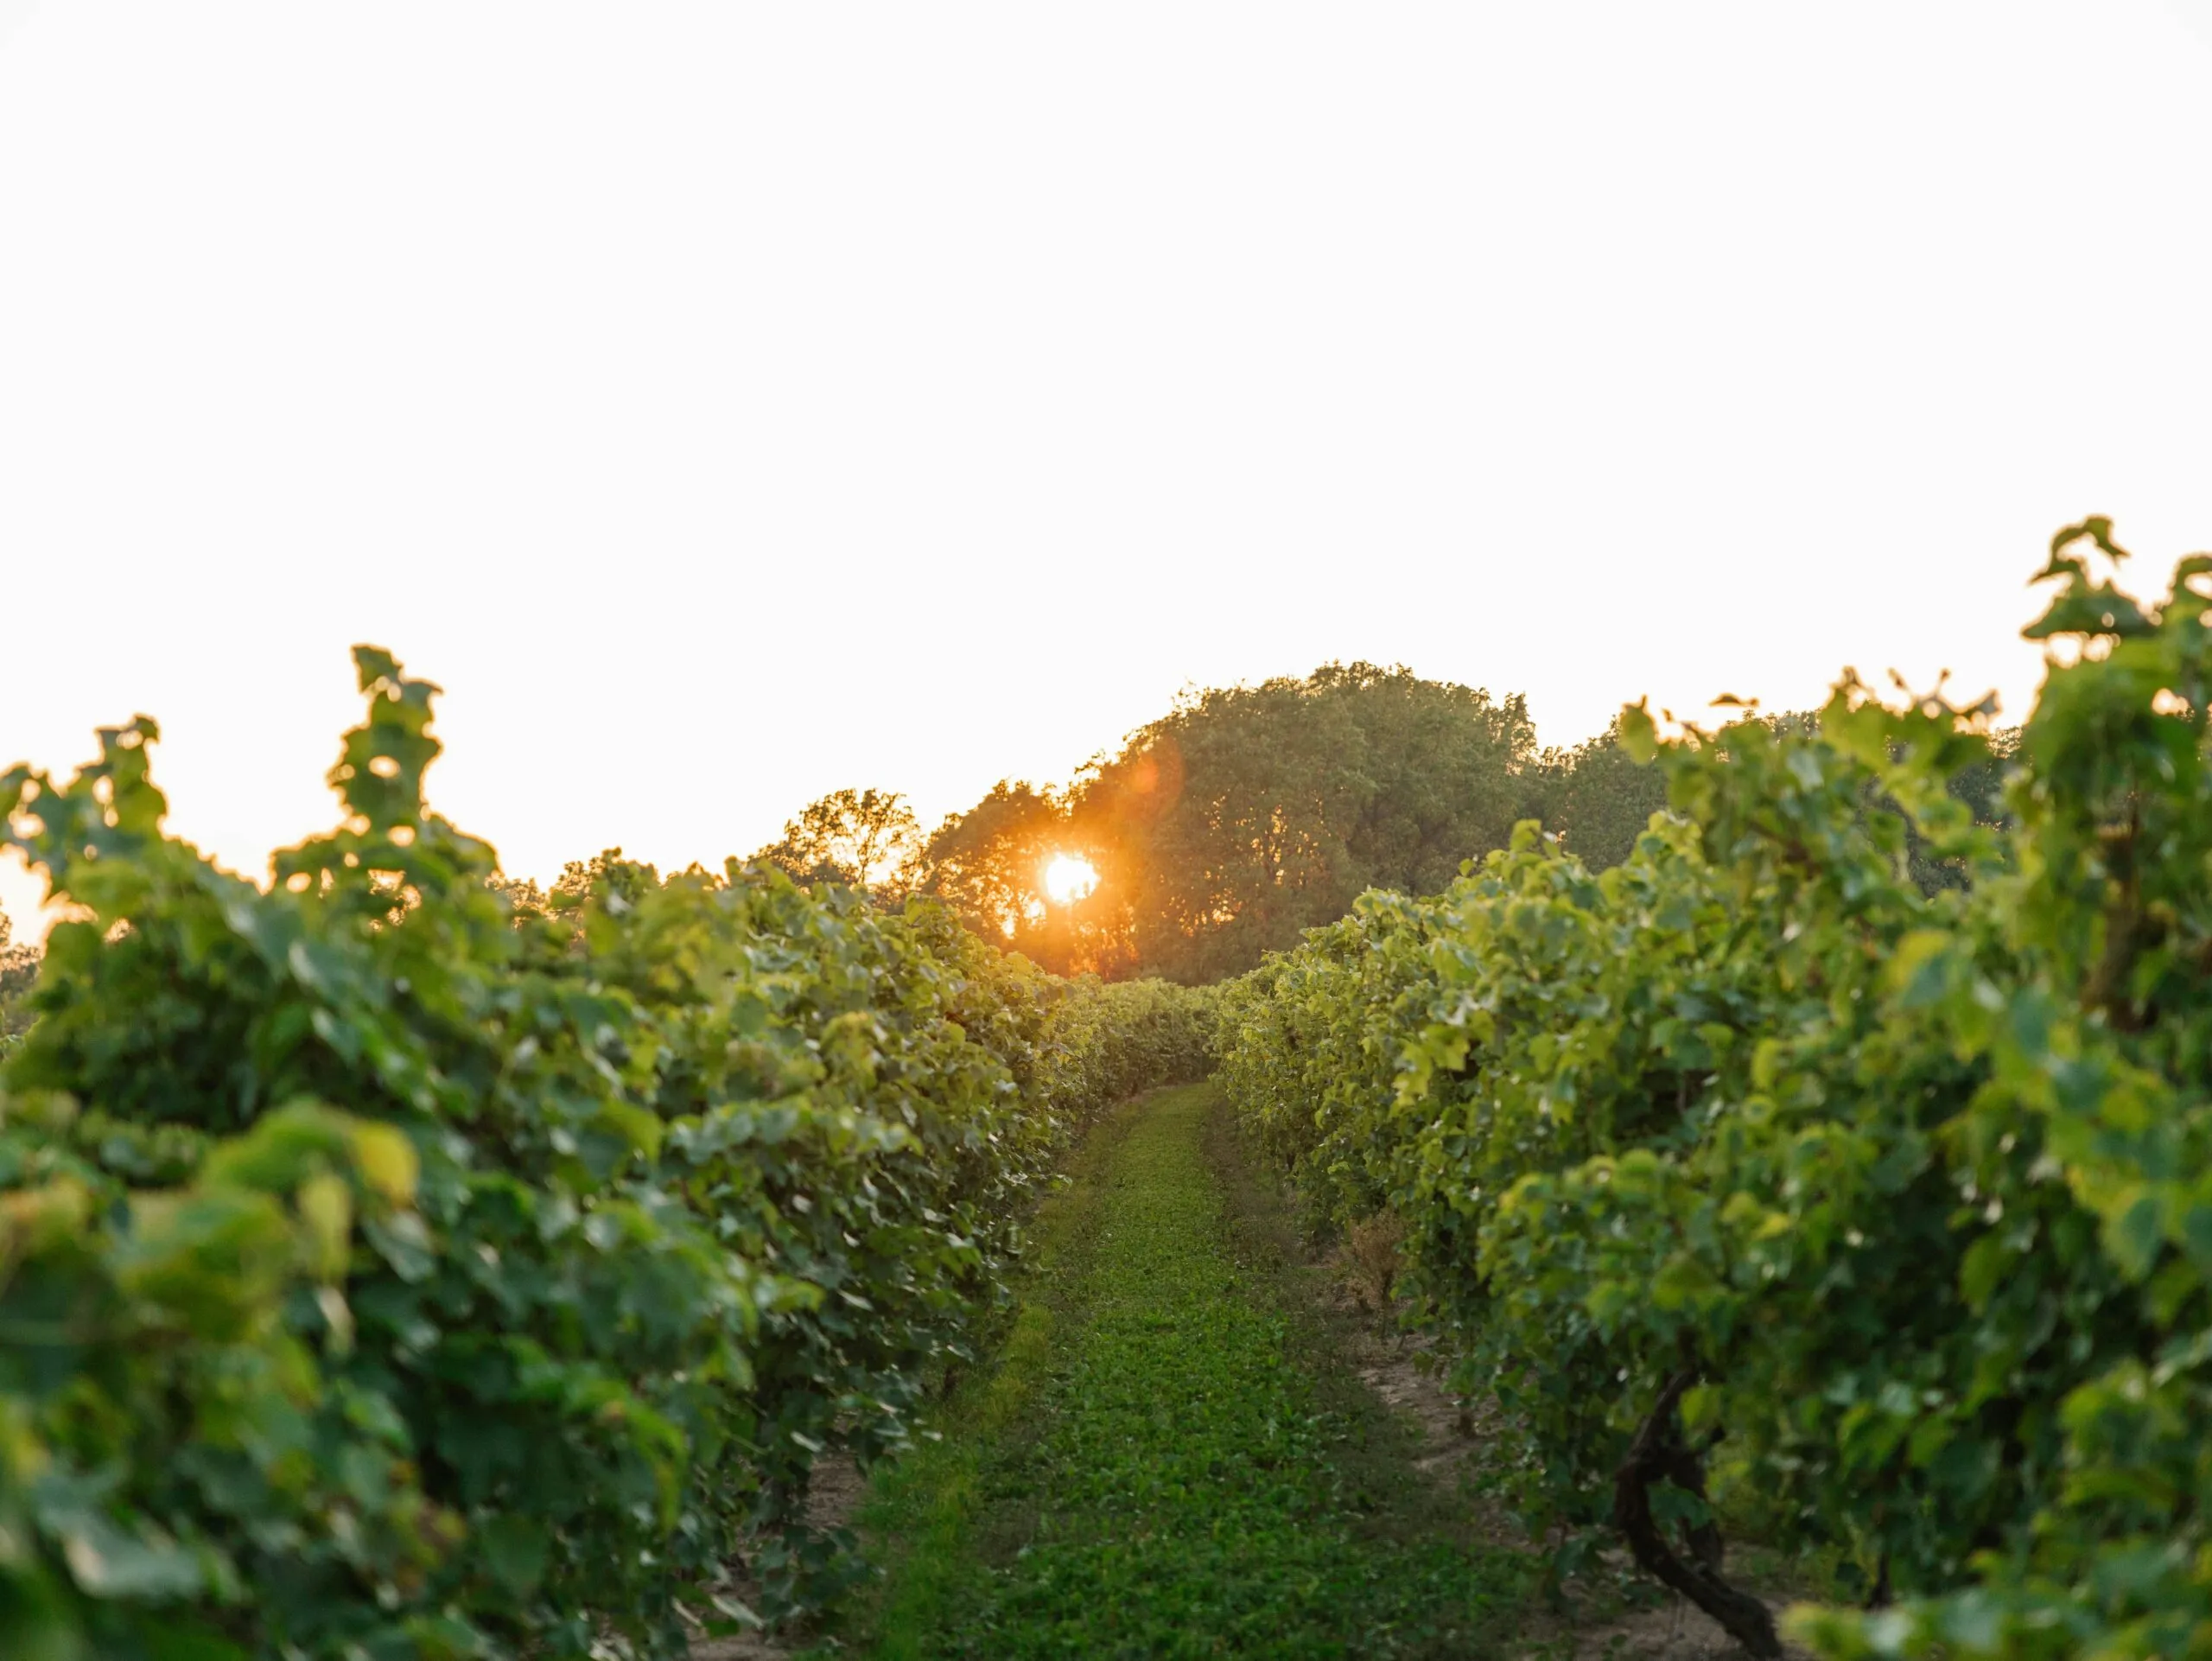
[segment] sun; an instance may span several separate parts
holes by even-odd
[[[1081,900],[1095,890],[1099,880],[1096,871],[1088,861],[1079,856],[1063,853],[1055,855],[1046,866],[1043,875],[1045,890],[1054,904],[1067,905]]]

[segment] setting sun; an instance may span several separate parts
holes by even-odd
[[[1094,891],[1098,882],[1097,873],[1088,861],[1077,856],[1059,854],[1053,856],[1045,869],[1044,881],[1046,893],[1054,904],[1066,905],[1081,900]]]

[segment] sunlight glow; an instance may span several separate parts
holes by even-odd
[[[1058,853],[1047,864],[1044,872],[1044,883],[1046,893],[1055,904],[1066,905],[1082,900],[1096,889],[1099,879],[1096,872],[1089,862],[1077,856]]]

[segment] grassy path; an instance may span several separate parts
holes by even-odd
[[[905,1545],[863,1646],[883,1657],[1459,1656],[1479,1651],[1489,1616],[1513,1598],[1522,1571],[1506,1555],[1472,1541],[1404,1462],[1404,1435],[1357,1384],[1332,1373],[1325,1339],[1288,1303],[1273,1255],[1208,1148],[1217,1098],[1202,1085],[1156,1095],[1104,1130],[1074,1191],[1047,1221],[1048,1263],[995,1376],[971,1392],[944,1445],[906,1464],[863,1522]]]

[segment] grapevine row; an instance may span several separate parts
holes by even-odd
[[[924,903],[897,913],[748,866],[671,877],[603,860],[581,902],[543,917],[518,912],[496,883],[493,853],[424,807],[434,689],[367,649],[356,653],[368,709],[331,778],[346,806],[340,828],[279,855],[269,890],[225,873],[162,830],[148,720],[102,733],[102,758],[67,784],[23,767],[0,778],[6,842],[43,867],[73,915],[52,932],[31,1026],[0,1079],[0,1653],[35,1658],[681,1657],[690,1638],[820,1603],[855,1572],[845,1543],[806,1524],[810,1473],[836,1449],[868,1462],[907,1444],[923,1395],[967,1357],[1021,1249],[1021,1220],[1068,1136],[1106,1103],[1205,1068],[1205,998],[1156,983],[1062,982],[992,950]]]
[[[1459,1384],[1503,1403],[1511,1495],[1538,1537],[1565,1541],[1562,1567],[1611,1535],[1761,1656],[1781,1653],[1767,1608],[1729,1580],[1721,1525],[1833,1563],[1836,1607],[1794,1613],[1796,1634],[1830,1656],[2181,1656],[2212,1648],[2212,790],[2205,748],[2212,557],[2183,561],[2164,600],[2143,605],[2093,572],[2096,554],[2119,558],[2107,523],[2093,519],[2053,542],[2054,603],[2030,636],[2054,643],[2048,682],[2010,757],[2004,824],[1977,824],[1948,785],[1992,760],[1988,709],[1885,708],[1847,678],[1814,726],[1753,720],[1662,743],[1642,711],[1629,711],[1624,735],[1665,773],[1670,799],[1622,866],[1595,875],[1529,825],[1433,900],[1380,894],[1227,989],[1221,1016],[1224,1079],[1244,1120],[1339,1225],[1390,1213],[1407,1231],[1410,1289],[1458,1359]]]

